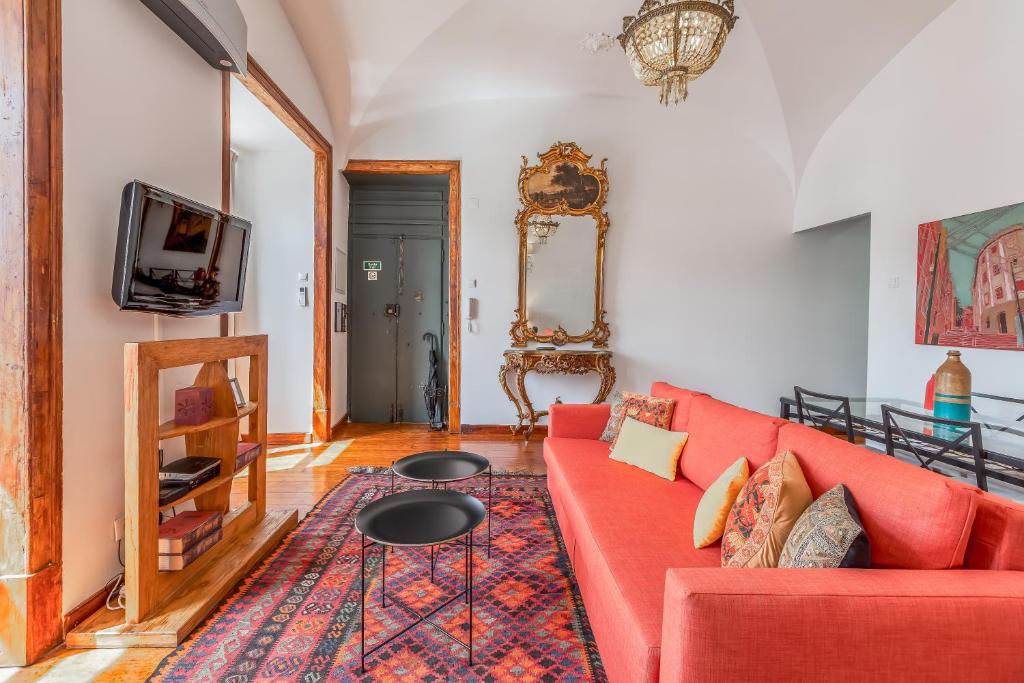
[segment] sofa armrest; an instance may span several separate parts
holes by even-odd
[[[599,439],[610,417],[611,408],[610,404],[553,404],[549,409],[548,436],[562,438]]]
[[[1019,625],[1024,623],[1024,571],[898,570],[716,569],[672,569],[667,572],[661,650],[660,679],[661,683],[740,680],[775,681],[818,680],[897,680],[901,681],[1024,680],[1024,638]]]

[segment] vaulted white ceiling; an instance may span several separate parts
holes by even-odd
[[[658,107],[657,94],[634,80],[618,46],[594,55],[578,45],[587,34],[603,32],[616,35],[624,15],[635,14],[641,0],[429,0],[281,0],[307,51],[336,124],[353,128],[384,118],[465,100],[591,95],[637,98],[639,106]],[[718,66],[691,87],[691,99],[729,85],[729,53],[740,40],[753,41],[766,58],[786,123],[797,179],[822,135],[856,96],[919,31],[956,0],[746,0],[736,4],[740,22]]]

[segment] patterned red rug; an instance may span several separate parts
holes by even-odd
[[[150,680],[168,683],[227,681],[231,683],[349,681],[426,682],[463,681],[606,681],[605,675],[557,527],[543,476],[494,475],[493,552],[488,560],[485,546],[475,548],[474,591],[474,665],[467,666],[466,650],[423,623],[369,657],[365,676],[359,670],[360,535],[352,528],[356,511],[389,491],[390,475],[376,471],[354,474],[328,494],[270,558],[190,638],[164,660]],[[425,613],[461,589],[463,552],[455,547],[440,554],[436,585],[430,582],[428,549],[408,548],[388,553],[387,579],[389,596],[396,593],[411,607]],[[367,647],[402,629],[411,619],[397,607],[381,608],[379,551],[368,554]],[[467,610],[461,600],[441,611],[434,619],[464,641],[468,634]],[[486,501],[486,478],[459,487]],[[486,521],[476,533],[477,545],[486,541]]]

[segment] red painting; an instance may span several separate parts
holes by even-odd
[[[917,271],[916,344],[1024,351],[1024,203],[1011,206],[920,225]]]

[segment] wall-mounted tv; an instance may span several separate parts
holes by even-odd
[[[112,286],[112,297],[122,310],[142,311],[175,316],[199,316],[241,311],[251,230],[250,222],[136,180],[126,185],[123,192]]]

